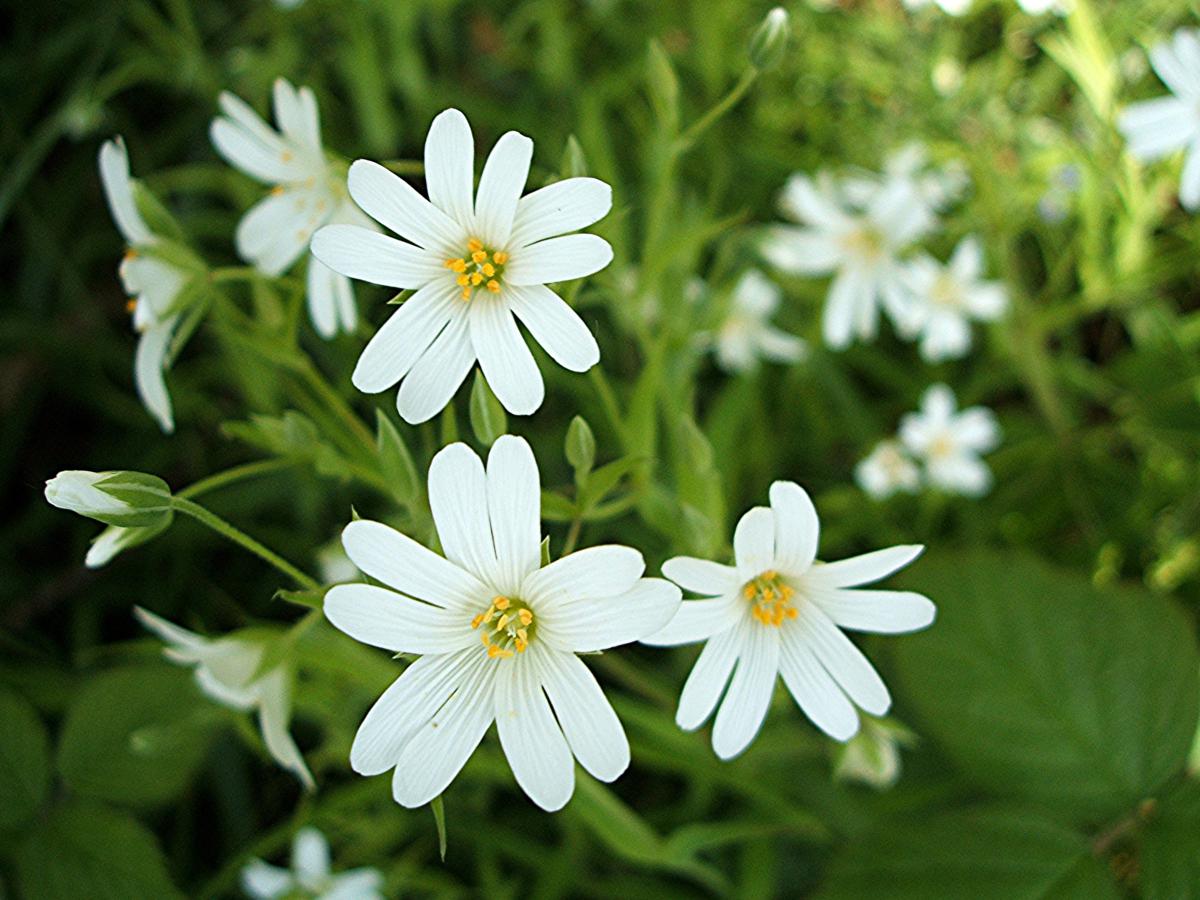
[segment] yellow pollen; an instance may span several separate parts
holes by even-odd
[[[797,618],[798,612],[791,601],[795,594],[795,589],[785,582],[775,570],[767,570],[744,585],[742,591],[742,596],[752,604],[750,611],[752,618],[764,625],[774,627],[780,627],[785,620]]]
[[[504,610],[508,608],[510,604],[509,598],[501,596],[499,596],[494,599],[493,604],[498,610]]]
[[[495,267],[490,263],[486,263],[482,265],[480,270],[484,276],[491,277],[495,274]]]
[[[482,283],[483,279],[483,275],[477,271],[470,275],[471,286],[477,286]]]
[[[533,613],[528,609],[522,609],[518,611],[518,618],[523,626],[527,626],[533,621]]]
[[[511,658],[516,653],[524,653],[533,637],[534,614],[523,601],[501,596],[495,596],[485,611],[475,616],[471,621],[471,627],[476,630],[483,626],[480,639],[488,657],[492,659]]]
[[[459,286],[466,287],[470,284],[470,280],[469,276],[465,274],[457,275],[456,282]]]
[[[507,252],[499,251],[493,254],[493,259],[496,265],[500,265],[501,266],[506,264],[509,258]]]
[[[495,279],[491,279],[485,284],[488,290],[493,293],[500,293],[500,283]]]
[[[475,238],[468,239],[468,250],[472,253],[483,250],[483,245],[481,241]]]
[[[488,258],[488,254],[482,250],[477,250],[471,253],[471,257],[472,261],[477,264],[483,264]]]
[[[467,287],[462,290],[461,298],[464,302],[470,300],[472,291],[470,287]]]
[[[283,150],[280,155],[283,162],[290,162],[293,158],[293,154],[288,150]]]
[[[508,259],[508,254],[503,251],[492,252],[480,239],[472,237],[467,240],[467,252],[460,258],[452,258],[445,260],[444,265],[459,276],[456,280],[457,284],[463,288],[462,298],[465,302],[470,300],[474,289],[485,286],[493,294],[501,292],[503,268]]]
[[[138,252],[135,248],[129,247],[125,252],[123,258],[126,262],[134,259],[138,257]]]
[[[136,311],[138,301],[134,297],[127,300],[125,305],[125,309],[127,313],[132,314]]]
[[[273,196],[277,196],[281,195],[285,192],[285,188],[281,185],[277,185],[271,189],[271,193]]]

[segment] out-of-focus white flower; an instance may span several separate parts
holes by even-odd
[[[953,162],[937,167],[932,164],[928,150],[923,144],[912,142],[889,154],[885,161],[882,175],[858,170],[842,180],[842,190],[851,203],[861,208],[867,207],[874,195],[889,184],[906,183],[910,185],[915,195],[926,204],[930,218],[936,213],[943,211],[962,196],[969,184],[969,179],[962,162]]]
[[[1073,6],[1073,0],[1017,0],[1018,5],[1023,11],[1032,15],[1039,15],[1047,13],[1053,13],[1060,16],[1065,16],[1070,12]]]
[[[359,571],[346,553],[339,537],[324,545],[317,552],[316,557],[322,583],[333,584],[359,580]]]
[[[841,747],[836,761],[834,773],[836,778],[864,783],[881,790],[893,786],[899,777],[901,767],[900,748],[914,743],[915,737],[911,731],[892,719],[864,716],[863,727],[855,737]]]
[[[685,601],[669,624],[641,642],[661,646],[707,641],[681,693],[676,722],[682,729],[696,730],[720,703],[712,734],[713,749],[724,760],[738,755],[751,743],[765,718],[778,675],[801,708],[818,727],[837,740],[846,741],[859,729],[855,705],[874,715],[883,715],[890,706],[890,694],[871,664],[840,629],[899,634],[924,628],[934,620],[935,608],[929,599],[917,593],[854,589],[880,580],[912,562],[924,548],[917,546],[898,546],[829,564],[815,561],[819,531],[818,516],[807,493],[795,483],[780,481],[770,487],[770,507],[755,507],[742,516],[734,533],[735,566],[689,557],[675,557],[663,565],[664,574],[684,589],[709,599]]]
[[[376,869],[367,866],[336,874],[331,871],[329,844],[323,834],[315,828],[307,827],[298,831],[293,841],[290,869],[275,866],[255,858],[243,868],[241,875],[242,888],[247,895],[255,900],[281,900],[285,898],[301,897],[313,900],[382,900],[383,875]]]
[[[1200,209],[1200,29],[1180,29],[1168,40],[1154,46],[1149,53],[1154,70],[1171,91],[1170,95],[1130,105],[1119,117],[1118,126],[1128,143],[1129,151],[1142,162],[1151,162],[1186,148],[1180,191],[1180,203],[1191,212]]]
[[[135,615],[144,626],[165,641],[164,656],[178,664],[195,666],[195,678],[202,691],[220,704],[241,711],[257,710],[260,729],[268,751],[281,766],[295,774],[308,790],[314,787],[312,776],[287,728],[291,710],[292,673],[285,663],[264,672],[259,671],[268,644],[249,637],[233,636],[212,640],[178,626],[140,607],[135,607]]]
[[[425,171],[429,200],[380,164],[360,159],[349,168],[349,191],[359,207],[405,241],[351,225],[327,225],[313,238],[313,253],[337,272],[373,283],[415,291],[372,338],[351,377],[356,388],[373,394],[401,382],[397,403],[401,416],[411,425],[428,420],[446,406],[477,360],[496,397],[511,414],[528,415],[540,407],[544,397],[543,378],[516,324],[515,314],[552,359],[571,371],[584,372],[600,359],[596,341],[578,314],[546,284],[582,278],[606,267],[613,257],[610,245],[597,235],[573,233],[604,217],[611,207],[611,187],[593,177],[566,178],[522,197],[534,148],[530,138],[508,131],[494,146],[474,192],[474,141],[466,117],[454,108],[435,117],[425,143]]]
[[[135,384],[142,402],[164,431],[170,433],[174,428],[172,405],[163,374],[170,362],[171,342],[182,316],[179,302],[184,289],[195,274],[156,252],[162,247],[162,239],[151,231],[136,205],[127,152],[123,140],[119,136],[104,143],[99,152],[99,167],[102,186],[115,223],[129,246],[119,269],[125,291],[132,299],[129,305],[134,327],[140,335],[135,356]]]
[[[807,347],[803,340],[771,325],[769,321],[781,302],[780,289],[760,271],[753,269],[743,273],[731,292],[729,312],[717,330],[714,343],[717,362],[725,370],[731,372],[751,371],[757,367],[760,359],[783,363],[793,363],[803,359]]]
[[[894,440],[886,440],[879,443],[868,456],[858,463],[855,470],[855,478],[862,490],[874,499],[883,500],[899,492],[916,493],[920,484],[920,473],[918,467],[906,453],[902,444]]]
[[[909,9],[919,9],[935,5],[948,15],[961,16],[968,12],[971,5],[971,0],[903,0],[904,6]]]
[[[996,321],[1008,307],[1007,293],[1001,283],[982,279],[984,265],[982,248],[977,238],[969,237],[961,241],[947,264],[943,265],[927,255],[920,256],[908,263],[905,270],[906,281],[916,301],[911,322],[911,331],[919,336],[921,355],[930,363],[965,355],[971,346],[971,321]]]
[[[822,188],[806,175],[794,175],[785,187],[781,206],[802,223],[803,227],[777,226],[770,230],[761,249],[768,260],[784,272],[803,275],[834,274],[823,317],[823,338],[831,348],[845,348],[854,337],[869,341],[877,334],[879,304],[883,305],[899,328],[909,319],[911,302],[902,282],[899,253],[930,230],[936,220],[907,179],[890,181],[874,192],[862,212],[842,205],[828,187]]]
[[[518,784],[537,805],[551,812],[564,806],[573,793],[575,760],[600,781],[614,781],[629,764],[629,746],[621,725],[595,679],[578,655],[635,641],[660,629],[678,609],[681,591],[666,580],[642,577],[645,562],[638,550],[611,544],[577,551],[543,567],[541,560],[540,489],[537,464],[525,440],[505,435],[493,443],[486,469],[466,444],[451,444],[436,455],[429,470],[428,498],[445,558],[382,523],[361,520],[350,523],[342,535],[347,554],[365,574],[389,587],[361,584],[335,586],[325,597],[325,614],[332,624],[357,640],[398,653],[422,654],[376,702],[361,725],[351,748],[350,764],[359,773],[372,776],[393,769],[393,795],[406,808],[426,804],[449,786],[495,720],[501,745]]]
[[[979,455],[993,450],[1000,442],[1000,430],[993,413],[984,407],[974,407],[958,412],[956,399],[952,390],[943,383],[930,386],[923,396],[919,412],[905,415],[901,421],[900,436],[907,449],[923,462],[928,482],[945,491],[970,496],[981,496],[989,490],[992,482],[991,470]]]
[[[349,199],[344,171],[327,159],[321,144],[318,107],[312,91],[306,87],[297,89],[281,77],[274,82],[273,105],[278,131],[271,128],[242,99],[223,91],[218,101],[223,114],[212,121],[210,135],[218,152],[233,166],[263,183],[274,185],[272,192],[243,215],[234,237],[239,254],[270,278],[283,274],[308,248],[316,228],[329,223],[350,223],[371,229],[372,223]],[[357,325],[357,312],[350,280],[310,255],[307,272],[307,296],[310,318],[321,337],[330,338],[340,331],[351,332]]]

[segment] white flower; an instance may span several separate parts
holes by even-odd
[[[730,300],[731,308],[716,333],[715,348],[717,362],[725,371],[736,372],[749,371],[756,368],[760,358],[781,363],[795,363],[805,356],[806,346],[803,340],[770,325],[769,320],[780,304],[781,296],[779,288],[759,271],[751,269],[744,273],[733,288]]]
[[[920,256],[908,263],[905,270],[906,283],[917,302],[912,309],[911,329],[920,336],[920,351],[925,360],[932,363],[965,355],[971,346],[970,320],[993,321],[1004,315],[1008,304],[1007,293],[1001,283],[983,280],[984,265],[982,248],[976,238],[968,237],[961,241],[947,264],[943,265],[927,255]]]
[[[860,461],[855,470],[855,479],[863,491],[876,500],[883,500],[898,492],[915,493],[920,485],[920,474],[917,466],[907,455],[899,441],[887,440],[879,443],[867,457]]]
[[[202,691],[218,703],[233,709],[245,711],[257,709],[259,725],[268,751],[281,766],[295,774],[308,790],[314,787],[313,779],[296,745],[287,730],[291,704],[292,675],[287,666],[282,664],[264,673],[258,672],[267,647],[263,642],[234,636],[212,640],[178,626],[140,607],[135,607],[135,615],[143,625],[167,643],[164,654],[171,661],[184,665],[195,665],[195,678]]]
[[[1187,149],[1180,190],[1180,203],[1191,212],[1200,209],[1200,29],[1179,29],[1172,39],[1158,44],[1150,50],[1152,67],[1173,94],[1130,105],[1119,117],[1118,125],[1128,142],[1130,152],[1142,162],[1151,162],[1181,149]]]
[[[945,13],[955,16],[961,16],[970,10],[971,0],[903,0],[903,5],[909,9],[921,9],[935,3]]]
[[[234,235],[239,254],[271,278],[281,275],[307,250],[316,228],[329,223],[350,223],[369,228],[371,223],[348,198],[344,174],[327,159],[321,144],[318,108],[312,91],[306,87],[297,89],[281,77],[274,82],[273,101],[277,131],[270,128],[243,100],[225,91],[218,99],[223,115],[213,120],[209,133],[216,149],[229,163],[255,179],[275,186],[269,195],[244,214]],[[311,319],[320,336],[330,338],[340,331],[353,332],[358,320],[351,281],[310,256],[307,271],[307,299]]]
[[[638,640],[661,628],[679,607],[680,590],[662,579],[641,578],[645,565],[638,550],[612,545],[581,549],[542,568],[539,473],[533,455],[524,439],[502,435],[491,448],[486,469],[466,444],[452,444],[436,454],[429,471],[429,499],[444,558],[384,524],[363,520],[350,523],[342,535],[348,555],[363,572],[389,588],[365,584],[336,586],[325,597],[325,614],[334,625],[357,640],[395,652],[422,654],[379,699],[363,721],[351,748],[350,765],[362,775],[376,775],[394,768],[393,793],[398,803],[411,808],[431,801],[449,785],[495,720],[504,753],[521,789],[544,810],[558,810],[569,800],[574,788],[574,758],[596,778],[611,782],[628,767],[629,747],[622,726],[587,666],[576,656]]]
[[[990,489],[992,479],[990,468],[978,457],[999,445],[1000,432],[993,413],[982,407],[973,407],[957,413],[954,392],[943,383],[929,387],[922,398],[920,412],[905,415],[901,421],[900,438],[909,451],[924,462],[927,479],[931,484],[948,492],[980,497]]]
[[[1073,0],[1017,0],[1018,5],[1023,11],[1032,15],[1038,15],[1048,13],[1053,13],[1060,16],[1066,16],[1071,10],[1073,6]]]
[[[777,226],[769,233],[762,249],[767,259],[780,269],[791,274],[820,275],[834,273],[823,317],[823,336],[830,348],[845,348],[855,336],[868,341],[877,333],[879,303],[883,304],[897,325],[907,322],[911,301],[903,286],[897,254],[931,228],[935,220],[907,180],[893,180],[875,192],[864,211],[851,210],[839,203],[831,191],[821,189],[806,175],[795,175],[788,181],[781,204],[806,227]]]
[[[307,827],[298,831],[293,840],[290,870],[268,864],[260,859],[254,859],[241,871],[241,886],[249,897],[264,900],[298,896],[315,900],[382,900],[383,876],[377,869],[365,867],[351,870],[335,875],[331,873],[329,845],[324,836],[315,828]]]
[[[900,748],[915,742],[915,735],[901,724],[890,719],[882,719],[866,716],[861,730],[852,740],[842,746],[837,761],[834,774],[837,779],[857,781],[882,790],[891,787],[899,778],[901,765]]]
[[[108,493],[96,486],[116,473],[110,472],[95,472],[79,470],[60,471],[54,478],[47,480],[44,492],[46,500],[55,507],[93,518],[120,517],[134,512],[133,507],[127,502]]]
[[[174,427],[171,399],[165,386],[164,371],[170,361],[171,340],[181,317],[178,301],[192,274],[153,252],[162,240],[151,231],[138,210],[134,197],[127,152],[122,139],[117,137],[102,144],[99,155],[99,166],[102,185],[115,223],[128,244],[128,250],[118,270],[126,292],[132,299],[130,303],[134,326],[140,335],[135,358],[135,383],[142,402],[164,431],[170,434]]]
[[[885,160],[882,175],[866,171],[857,171],[842,180],[840,189],[850,202],[857,207],[866,207],[879,190],[892,183],[901,182],[909,184],[917,198],[926,205],[928,217],[944,210],[964,193],[970,181],[962,163],[949,163],[939,168],[932,165],[928,150],[923,144],[911,142],[890,153]]]
[[[742,516],[734,533],[735,566],[681,556],[664,563],[663,573],[681,587],[708,599],[685,601],[669,625],[642,642],[662,646],[707,641],[682,691],[675,722],[684,729],[695,730],[708,718],[723,696],[711,739],[716,754],[725,760],[738,755],[751,743],[765,718],[778,674],[800,707],[817,726],[837,740],[848,740],[859,728],[855,705],[876,716],[887,712],[891,697],[875,669],[839,628],[880,633],[901,633],[924,628],[934,620],[935,606],[924,596],[909,592],[851,589],[880,580],[911,562],[924,549],[919,546],[898,546],[826,565],[815,561],[820,523],[808,494],[794,482],[777,481],[770,487],[770,507],[755,507]]]
[[[598,344],[578,314],[545,284],[579,278],[604,268],[613,258],[609,243],[591,234],[570,234],[602,218],[611,208],[611,188],[595,178],[567,178],[522,197],[532,155],[532,140],[514,131],[503,134],[489,155],[473,198],[474,146],[470,126],[460,111],[450,108],[433,120],[424,148],[428,201],[400,178],[377,163],[358,159],[349,170],[349,191],[361,209],[405,240],[401,241],[347,224],[321,228],[312,244],[313,253],[334,270],[351,277],[396,288],[415,290],[368,343],[351,378],[360,390],[376,394],[403,380],[398,394],[398,412],[410,424],[426,421],[446,406],[477,360],[490,386],[507,411],[525,416],[543,403],[543,378],[514,320],[514,313],[555,362],[573,371],[584,372],[599,360]]]

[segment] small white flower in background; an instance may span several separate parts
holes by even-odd
[[[865,716],[862,729],[854,738],[840,747],[833,774],[837,779],[861,782],[880,790],[892,787],[899,778],[901,766],[900,749],[915,742],[915,734],[894,720]]]
[[[990,489],[992,482],[991,470],[979,455],[995,449],[1000,442],[1000,430],[993,413],[984,407],[973,407],[958,412],[954,392],[944,384],[930,386],[922,397],[920,412],[907,414],[901,420],[900,437],[906,448],[923,462],[928,483],[945,491],[970,496],[982,496]]]
[[[223,115],[213,120],[209,133],[217,150],[226,161],[249,176],[274,187],[270,194],[247,212],[240,221],[234,238],[239,254],[266,275],[277,278],[307,252],[316,228],[329,223],[351,223],[371,229],[373,223],[349,200],[344,173],[327,159],[321,143],[318,107],[309,87],[296,88],[280,77],[273,85],[273,105],[278,130],[273,130],[243,100],[225,91],[218,98]],[[353,332],[358,320],[351,281],[310,256],[307,271],[307,302],[312,323],[321,336],[329,339],[340,331]]]
[[[346,553],[339,536],[319,548],[316,555],[316,559],[322,583],[331,584],[359,580],[359,571]]]
[[[523,439],[504,435],[493,444],[486,467],[465,444],[452,444],[435,455],[428,476],[429,499],[444,558],[382,523],[360,520],[347,525],[343,538],[348,555],[364,573],[389,587],[360,584],[335,586],[325,597],[325,616],[354,639],[397,653],[422,654],[375,703],[360,727],[351,750],[350,765],[364,776],[394,770],[393,795],[406,808],[426,804],[448,787],[495,720],[504,753],[520,787],[539,806],[551,812],[564,806],[574,791],[574,760],[601,781],[614,781],[629,765],[629,746],[622,727],[592,673],[576,654],[599,651],[643,638],[664,626],[679,606],[680,590],[663,579],[643,578],[644,561],[637,549],[613,545],[585,548],[542,567],[539,474],[531,449]]]
[[[1007,293],[1001,283],[983,280],[984,264],[982,247],[975,237],[967,237],[960,242],[948,263],[943,265],[927,255],[919,256],[908,263],[905,270],[905,279],[915,299],[911,329],[919,337],[921,354],[926,361],[932,363],[965,355],[971,346],[971,321],[995,321],[1003,315],[1008,305]]]
[[[737,756],[752,742],[766,716],[778,675],[806,715],[828,735],[845,742],[859,729],[856,705],[872,715],[884,715],[890,706],[890,693],[867,659],[840,629],[896,634],[921,629],[932,623],[936,610],[928,598],[912,592],[855,589],[882,579],[908,564],[922,552],[921,546],[898,546],[828,564],[815,561],[820,523],[808,494],[794,482],[777,481],[770,487],[770,507],[755,507],[742,516],[734,533],[735,566],[689,557],[676,557],[664,563],[663,573],[682,588],[709,599],[685,601],[669,624],[641,642],[661,646],[707,641],[682,691],[675,722],[687,731],[699,728],[721,701],[711,736],[714,750],[723,760]]]
[[[1060,16],[1065,16],[1071,11],[1073,4],[1072,0],[1017,0],[1018,5],[1023,11],[1032,15],[1039,15],[1047,13],[1053,13]]]
[[[890,153],[885,160],[882,175],[866,171],[857,171],[843,179],[841,189],[850,202],[859,207],[867,206],[875,194],[885,185],[898,182],[909,183],[916,195],[927,207],[929,216],[943,211],[962,196],[969,185],[969,178],[962,162],[952,162],[939,167],[933,165],[927,148],[923,144],[912,142]]]
[[[180,665],[194,665],[196,681],[204,693],[220,704],[241,711],[257,710],[259,726],[268,751],[282,767],[294,773],[309,791],[314,787],[313,779],[297,746],[287,730],[291,710],[292,673],[284,663],[261,674],[258,669],[269,646],[262,641],[234,636],[215,639],[209,639],[174,624],[140,607],[135,607],[135,615],[142,625],[166,642],[163,655]]]
[[[348,190],[366,213],[401,237],[402,241],[350,224],[323,227],[312,242],[313,253],[334,270],[371,283],[415,291],[377,332],[360,358],[351,380],[362,391],[375,394],[401,382],[397,402],[399,413],[410,425],[426,421],[445,408],[477,360],[490,387],[508,412],[526,416],[539,408],[545,395],[542,376],[516,324],[515,315],[554,361],[572,371],[584,372],[599,360],[598,344],[578,314],[545,284],[577,279],[603,269],[613,259],[610,244],[594,234],[570,234],[601,219],[611,208],[611,187],[595,178],[571,177],[523,196],[533,150],[532,140],[514,131],[502,135],[489,155],[474,195],[474,144],[470,126],[461,112],[450,108],[434,118],[424,146],[428,200],[383,166],[363,159],[351,164]]]
[[[716,332],[714,344],[717,363],[728,372],[754,371],[761,359],[782,363],[793,363],[803,359],[807,347],[803,340],[771,325],[768,321],[780,305],[781,290],[761,272],[752,269],[743,274],[734,287],[730,297],[730,310]]]
[[[823,340],[833,349],[844,348],[855,338],[873,340],[878,330],[879,305],[883,305],[899,328],[909,320],[912,301],[904,287],[898,254],[932,228],[936,221],[908,180],[892,180],[876,190],[862,211],[851,209],[839,202],[835,193],[798,174],[790,178],[780,205],[805,227],[777,226],[770,230],[761,248],[766,258],[779,269],[790,274],[816,276],[834,274],[823,316]]]
[[[383,876],[376,868],[363,867],[336,874],[331,872],[329,843],[321,832],[310,826],[298,831],[293,841],[290,869],[275,866],[254,858],[241,872],[241,884],[246,895],[257,900],[277,900],[300,897],[316,900],[382,900]]]
[[[1128,143],[1130,153],[1143,162],[1151,162],[1186,148],[1180,191],[1180,203],[1191,212],[1200,209],[1200,29],[1180,29],[1168,40],[1154,46],[1150,51],[1150,59],[1155,72],[1171,91],[1171,95],[1132,104],[1119,116],[1118,125]]]
[[[135,200],[127,153],[123,140],[117,137],[102,144],[99,155],[99,167],[102,184],[113,219],[129,247],[119,269],[125,291],[132,298],[129,305],[135,329],[140,335],[135,356],[135,384],[142,402],[164,431],[170,433],[174,428],[172,405],[165,383],[164,372],[170,362],[171,341],[182,315],[178,300],[193,274],[154,252],[163,240],[153,233],[138,210]]]
[[[894,440],[886,440],[879,443],[868,456],[858,463],[855,470],[855,479],[862,490],[874,499],[883,500],[897,493],[915,493],[920,485],[920,473],[918,467],[907,454],[902,444]]]
[[[970,10],[971,0],[903,0],[903,5],[908,9],[919,9],[934,5],[938,7],[944,12],[953,16],[962,16]]]

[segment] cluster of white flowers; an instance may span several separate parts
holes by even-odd
[[[855,473],[859,486],[873,498],[884,499],[898,492],[915,493],[923,483],[947,493],[976,497],[984,495],[992,485],[991,470],[980,456],[996,448],[1000,440],[1000,430],[993,412],[978,406],[958,411],[956,398],[952,390],[944,384],[935,384],[924,393],[919,412],[906,414],[901,421],[898,439],[883,440],[857,467]]]

